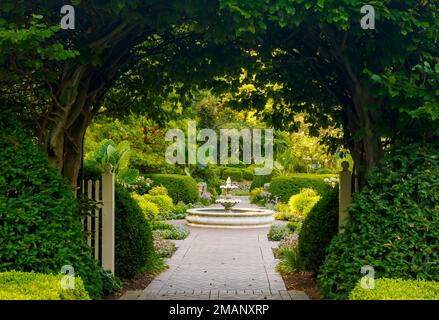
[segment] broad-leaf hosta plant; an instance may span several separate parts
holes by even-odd
[[[106,140],[102,141],[98,148],[92,157],[91,162],[95,163],[102,171],[106,170],[107,165],[111,164],[116,178],[120,183],[127,184],[131,184],[135,183],[137,178],[139,175],[139,171],[136,169],[129,169],[130,155],[130,147],[128,142],[124,141],[120,142],[117,146],[110,138]]]

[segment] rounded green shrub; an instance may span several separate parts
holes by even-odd
[[[161,186],[156,186],[152,188],[148,191],[148,194],[153,196],[162,195],[168,195],[168,191],[165,187]]]
[[[149,200],[145,197],[147,195],[139,195],[135,193],[130,194],[137,203],[141,209],[146,219],[152,219],[156,218],[159,214],[160,213],[159,208],[156,203],[153,202]]]
[[[0,300],[90,300],[89,295],[85,289],[82,279],[76,275],[73,279],[72,278],[74,287],[63,289],[60,284],[64,275],[60,274],[56,275],[30,272],[24,272],[11,271],[7,272],[0,272]],[[66,285],[71,285],[67,281]]]
[[[159,214],[165,214],[169,213],[173,211],[175,207],[173,203],[172,198],[166,195],[156,195],[146,194],[142,196],[144,200],[151,202],[157,205],[157,206],[159,210]]]
[[[163,185],[168,191],[169,196],[170,196],[175,204],[181,201],[185,203],[194,203],[198,201],[199,197],[198,193],[198,189],[196,181],[191,177],[182,175],[168,174],[155,174],[150,177],[152,178],[154,187],[155,186]]]
[[[320,196],[325,197],[326,193],[329,192],[329,185],[323,180],[334,175],[301,174],[295,174],[293,175],[276,177],[272,179],[268,190],[274,197],[278,197],[281,201],[285,203],[289,201],[290,197],[299,193],[301,189],[307,188],[311,188],[317,191]]]
[[[229,177],[230,177],[232,181],[238,182],[243,180],[243,174],[241,169],[239,168],[225,168],[222,173],[222,179],[226,179]]]
[[[336,187],[329,192],[326,197],[322,197],[311,210],[304,220],[299,235],[299,242],[298,246],[300,255],[305,269],[309,271],[317,272],[324,261],[325,255],[325,251],[333,237],[338,233],[338,210],[339,206],[338,193],[338,188]]]
[[[374,267],[376,278],[422,279],[435,281],[439,280],[439,156],[439,144],[425,144],[417,143],[394,146],[377,167],[370,172],[367,184],[360,193],[356,194],[349,209],[349,221],[343,233],[335,237],[330,244],[325,262],[321,268],[319,278],[322,296],[331,299],[337,298],[346,299],[361,277],[361,267],[367,265]]]
[[[290,209],[290,214],[301,220],[305,218],[314,206],[321,198],[315,190],[310,188],[305,188],[300,190],[298,194],[291,196],[288,202],[288,205]]]
[[[115,195],[116,208],[115,213],[115,271],[116,275],[122,278],[130,278],[139,273],[146,264],[148,260],[153,254],[153,245],[151,227],[142,210],[137,203],[125,189],[117,183]]]
[[[84,241],[82,226],[79,216],[77,203],[67,182],[49,162],[48,158],[40,152],[33,142],[31,137],[13,119],[2,114],[0,118],[0,246],[0,272],[13,270],[26,272],[30,271],[49,274],[58,274],[63,266],[68,265],[73,266],[75,273],[83,279],[86,289],[92,298],[96,298],[100,296],[102,288],[102,283],[99,276],[99,267],[91,255],[90,249]]]
[[[439,300],[439,282],[434,281],[412,280],[392,279],[383,278],[374,280],[374,289],[366,289],[361,287],[361,280],[351,292],[349,296],[349,300]]]

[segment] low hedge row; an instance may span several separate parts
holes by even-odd
[[[232,181],[238,182],[243,180],[243,170],[239,168],[225,168],[222,172],[222,179],[226,179],[229,177],[230,177]]]
[[[394,279],[382,278],[380,279],[375,279],[374,284],[374,288],[368,289],[362,288],[360,281],[350,293],[349,298],[351,300],[439,300],[439,282],[419,280],[410,280]]]
[[[168,191],[169,196],[171,197],[174,203],[182,202],[187,203],[194,203],[198,201],[199,197],[198,193],[198,189],[196,181],[192,177],[188,176],[172,174],[154,174],[150,176],[153,181],[153,186],[164,186]]]
[[[266,183],[270,183],[273,177],[271,176],[273,175],[255,175],[251,184],[250,189],[251,190],[258,188],[263,188]]]
[[[61,286],[62,277],[65,275],[60,274],[56,275],[37,273],[10,271],[8,272],[0,272],[0,300],[89,300],[90,298],[84,287],[83,280],[79,277],[74,277],[74,288],[70,289],[63,289]]]
[[[278,197],[284,203],[288,202],[291,196],[300,193],[300,190],[304,188],[311,188],[317,191],[321,197],[325,197],[330,190],[330,186],[323,180],[329,177],[333,177],[334,175],[303,174],[292,174],[294,175],[276,177],[271,180],[270,185],[268,190],[273,196]]]

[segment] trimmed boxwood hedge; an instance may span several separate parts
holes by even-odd
[[[361,287],[361,280],[351,292],[349,296],[349,300],[439,300],[439,282],[432,281],[414,280],[390,279],[383,278],[374,280],[374,289],[365,289]]]
[[[60,284],[64,275],[60,274],[56,275],[37,273],[9,271],[11,272],[0,272],[0,300],[91,300],[80,277],[74,277],[74,288],[70,289],[62,289]]]
[[[242,169],[238,168],[225,168],[222,173],[222,179],[226,179],[229,177],[230,177],[232,181],[238,182],[243,180],[243,174]]]
[[[116,205],[115,216],[115,271],[116,275],[122,278],[132,278],[141,271],[153,254],[153,244],[151,227],[149,221],[145,218],[144,214],[138,204],[131,196],[121,185],[117,184],[115,196]]]
[[[317,191],[321,197],[325,197],[325,195],[330,189],[329,185],[323,181],[325,180],[323,179],[334,176],[332,175],[304,174],[295,174],[293,175],[276,177],[271,180],[269,189],[268,190],[272,195],[280,198],[283,203],[287,203],[292,195],[300,193],[300,190],[304,188],[311,188]]]
[[[325,262],[321,268],[319,278],[322,297],[329,299],[346,299],[361,277],[361,267],[368,265],[374,267],[376,278],[395,278],[439,281],[439,143],[431,144],[413,143],[396,146],[390,150],[381,163],[368,174],[367,184],[360,193],[355,194],[349,210],[349,221],[344,232],[333,239],[329,247]]]
[[[169,196],[172,198],[174,203],[177,203],[181,201],[185,203],[194,203],[199,200],[198,189],[196,181],[192,177],[188,176],[172,174],[154,174],[150,176],[153,181],[153,186],[164,186],[168,191]]]
[[[326,253],[326,249],[329,245],[333,237],[337,235],[338,231],[338,218],[339,212],[338,186],[329,191],[325,196],[321,198],[306,217],[302,224],[299,235],[299,240],[298,244],[299,254],[303,263],[304,268],[309,271],[317,272],[324,261]]]
[[[28,272],[32,271],[48,274],[54,273],[58,274],[64,265],[74,266],[75,274],[83,279],[86,289],[92,298],[100,297],[102,284],[99,274],[99,267],[91,255],[90,249],[84,241],[81,222],[79,217],[77,203],[67,182],[49,162],[47,156],[43,155],[34,144],[29,134],[23,130],[15,120],[4,113],[0,113],[0,245],[0,272],[13,270]]]

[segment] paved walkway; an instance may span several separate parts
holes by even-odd
[[[298,291],[287,291],[281,277],[275,270],[276,263],[272,250],[278,243],[268,241],[267,236],[268,228],[254,229],[212,229],[189,227],[191,233],[189,237],[181,241],[176,241],[178,248],[174,254],[167,262],[170,268],[155,278],[144,291],[129,291],[120,299],[177,300],[207,300],[250,299],[261,300],[265,299],[288,300],[297,300],[308,299],[304,292]],[[248,206],[248,200],[244,196],[242,206]],[[185,224],[185,221],[175,221],[172,223]]]

